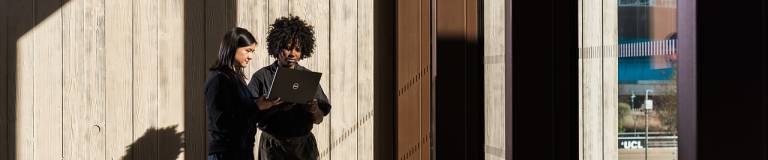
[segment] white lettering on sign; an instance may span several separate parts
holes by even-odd
[[[621,144],[624,147],[622,148],[629,149],[642,149],[643,147],[641,141],[622,141]]]

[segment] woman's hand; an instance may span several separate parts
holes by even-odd
[[[261,96],[256,100],[259,110],[265,110],[269,109],[274,106],[281,104],[283,101],[279,98],[278,98],[271,100],[266,99],[265,96]]]
[[[312,115],[312,117],[313,123],[318,124],[320,124],[322,121],[324,116],[322,112],[319,108],[319,105],[317,99],[313,99],[313,100],[307,103],[308,107],[306,107],[307,111],[311,113]]]

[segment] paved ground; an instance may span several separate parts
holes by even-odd
[[[677,147],[672,147],[668,148],[652,148],[648,149],[648,160],[674,160],[678,159],[677,154]],[[619,149],[618,154],[619,160],[645,160],[645,149]]]

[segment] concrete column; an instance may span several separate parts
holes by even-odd
[[[579,103],[579,145],[580,158],[585,160],[600,159],[618,159],[617,148],[617,94],[618,88],[617,71],[618,67],[617,44],[618,27],[617,20],[617,2],[613,0],[579,0],[579,55]]]

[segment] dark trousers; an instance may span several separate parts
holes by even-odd
[[[309,134],[304,136],[287,138],[279,138],[271,135],[265,132],[263,132],[260,138],[259,151],[259,160],[314,160],[318,159],[319,153],[317,147],[317,143],[315,138],[313,134]]]
[[[250,149],[238,151],[229,151],[225,152],[211,153],[209,154],[207,159],[210,160],[254,160],[253,150],[252,148]]]

